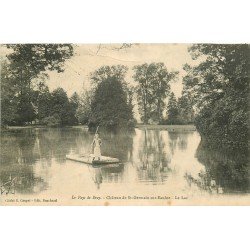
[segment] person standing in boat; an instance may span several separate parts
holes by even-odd
[[[101,154],[101,143],[102,143],[100,138],[98,132],[97,132],[94,137],[94,139],[92,143],[93,150],[94,152],[93,151],[94,156],[94,160],[100,160]]]

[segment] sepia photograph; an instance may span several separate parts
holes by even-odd
[[[158,250],[162,249],[185,250],[247,249],[249,236],[250,176],[249,132],[250,126],[249,100],[250,52],[249,9],[247,0],[230,1],[168,0],[141,1],[127,0],[87,0],[61,1],[41,0],[1,1],[0,28],[0,238],[1,249],[47,250],[51,249],[124,250]]]
[[[155,205],[168,206],[191,205],[250,205],[249,166],[249,61],[250,49],[249,44],[219,44],[199,43],[189,44],[175,43],[104,43],[88,44],[54,43],[27,43],[13,44],[0,44],[1,124],[0,196],[0,206],[42,206],[73,205],[81,206],[92,205],[106,206],[119,205]]]

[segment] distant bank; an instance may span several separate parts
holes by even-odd
[[[196,131],[196,130],[195,126],[191,124],[187,125],[154,125],[150,124],[150,125],[137,124],[135,127],[135,128],[142,129],[157,130],[177,131]],[[1,129],[2,131],[9,130],[25,129],[30,128],[49,128],[48,126],[32,125],[29,125],[25,126],[8,126],[7,128],[3,128]],[[66,126],[63,128],[80,128],[86,130],[88,130],[88,126],[86,125],[77,125],[73,126]]]
[[[176,131],[196,131],[196,129],[194,125],[193,124],[183,125],[148,125],[138,124],[134,127],[141,129],[146,129],[146,128],[150,130],[159,130]]]

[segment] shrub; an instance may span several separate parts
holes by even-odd
[[[57,127],[61,125],[61,121],[59,115],[55,114],[56,115],[45,117],[45,118],[41,120],[41,124],[44,125],[51,127]]]

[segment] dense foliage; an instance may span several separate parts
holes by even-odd
[[[211,143],[228,148],[236,148],[241,147],[246,148],[248,143],[248,133],[249,129],[248,124],[249,109],[248,107],[249,85],[249,45],[244,44],[232,45],[219,45],[199,44],[191,47],[190,52],[195,60],[198,60],[199,64],[195,67],[185,66],[187,74],[184,78],[184,84],[186,89],[192,97],[198,111],[198,114],[195,120],[196,127],[204,139]]]
[[[229,148],[246,147],[248,142],[248,117],[249,113],[248,106],[249,84],[249,46],[244,44],[234,45],[215,45],[204,44],[194,45],[188,49],[196,62],[196,66],[185,65],[184,68],[187,74],[183,79],[183,89],[182,96],[177,99],[174,94],[170,92],[170,83],[176,80],[178,72],[168,71],[164,63],[145,63],[134,67],[133,79],[137,82],[134,88],[130,87],[125,79],[127,74],[128,68],[122,65],[110,66],[104,66],[91,73],[92,88],[78,96],[75,92],[70,99],[62,88],[58,88],[51,93],[46,83],[46,71],[51,70],[63,73],[65,61],[73,55],[73,47],[69,44],[14,44],[5,46],[11,51],[7,55],[7,59],[2,63],[1,76],[1,125],[23,125],[35,122],[50,126],[62,126],[78,124],[87,124],[91,127],[101,126],[111,129],[134,126],[133,109],[133,94],[136,94],[139,112],[143,123],[180,124],[186,124],[194,122],[194,110],[196,114],[195,124],[203,139]]]
[[[224,192],[244,192],[248,193],[250,191],[249,178],[249,169],[248,156],[246,152],[239,152],[238,150],[234,150],[234,152],[228,152],[224,150],[219,150],[216,148],[210,148],[206,142],[202,141],[199,146],[196,152],[196,157],[202,164],[206,166],[206,171],[204,174],[203,178],[211,184],[211,179],[215,181],[217,185],[223,188]]]
[[[133,108],[129,90],[128,85],[124,78],[127,71],[127,67],[120,65],[116,66],[104,66],[95,71],[92,75],[93,90],[93,94],[90,102],[89,103],[89,113],[88,124],[90,128],[95,127],[99,125],[103,128],[110,129],[114,130],[123,128],[126,129],[130,128],[134,126],[133,112]],[[88,98],[90,97],[86,96]]]
[[[149,64],[145,63],[145,64],[134,66],[134,73],[133,77],[137,84],[136,90],[137,98],[138,105],[141,118],[144,124],[148,124],[150,119],[154,122],[160,123],[163,118],[163,112],[166,105],[165,102],[166,97],[170,94],[170,82],[175,80],[178,74],[178,72],[173,71],[169,72],[164,64],[165,63],[153,63]]]
[[[50,115],[51,119],[52,117],[57,120],[57,125],[62,126],[70,125],[74,125],[78,123],[76,116],[76,112],[75,101],[75,93],[69,100],[65,91],[61,88],[58,88],[52,92],[51,95],[51,106]]]
[[[93,98],[93,94],[94,94],[93,90],[87,90],[82,93],[79,98],[78,108],[77,109],[76,114],[78,121],[82,124],[88,124],[91,113],[91,103]]]
[[[182,95],[182,96],[177,99],[172,91],[170,95],[169,95],[166,113],[167,117],[161,121],[161,124],[169,124],[174,125],[178,124],[179,125],[190,124],[194,123],[194,111],[192,101],[191,101],[189,96],[183,90]]]
[[[1,125],[8,125],[12,123],[14,121],[18,119],[17,109],[18,105],[17,86],[17,82],[15,78],[9,73],[9,66],[5,60],[4,62],[2,62],[0,66],[1,68],[0,77],[1,77],[0,81],[1,85]]]
[[[170,124],[178,124],[179,122],[179,112],[178,103],[175,96],[173,92],[170,95],[168,102],[167,109],[167,115],[168,115],[167,119],[167,123]]]
[[[1,80],[1,125],[22,125],[33,122],[37,119],[40,121],[45,118],[50,116],[51,110],[51,97],[47,87],[44,84],[44,80],[47,76],[46,72],[53,69],[59,73],[64,71],[64,62],[73,55],[73,47],[69,44],[12,44],[6,46],[10,51],[7,55],[7,59],[2,63]]]

